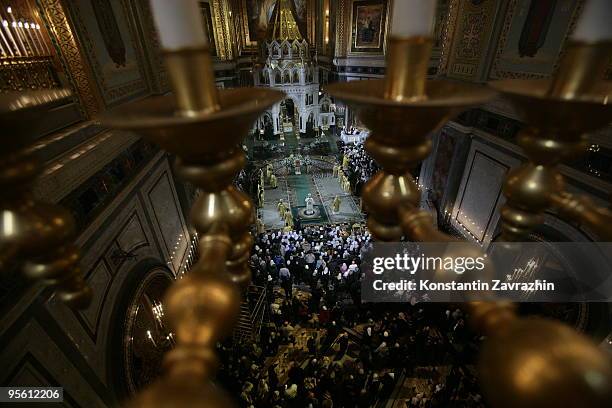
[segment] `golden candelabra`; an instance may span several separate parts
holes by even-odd
[[[86,307],[91,299],[91,290],[84,282],[78,265],[79,259],[79,251],[72,243],[76,231],[74,219],[68,211],[56,205],[42,203],[34,200],[29,191],[30,187],[40,171],[40,167],[31,151],[26,150],[36,134],[37,117],[53,107],[66,101],[70,96],[70,91],[58,89],[3,94],[0,98],[0,116],[4,134],[0,159],[0,185],[4,191],[0,198],[0,207],[2,214],[0,221],[0,270],[4,271],[10,267],[12,263],[23,268],[26,275],[56,288],[58,297],[72,307],[81,308]]]
[[[429,214],[419,209],[420,191],[409,170],[429,155],[432,142],[426,137],[463,109],[486,102],[494,94],[484,87],[443,81],[426,81],[425,71],[430,55],[430,40],[420,38],[402,39],[391,37],[385,81],[367,81],[333,84],[326,89],[329,93],[353,106],[371,132],[364,147],[382,168],[363,188],[363,201],[369,214],[368,225],[374,237],[383,241],[396,241],[404,237],[417,241],[447,242],[456,240],[435,229]],[[588,200],[563,193],[561,177],[554,167],[559,161],[584,149],[586,145],[582,133],[604,126],[611,119],[608,99],[611,88],[593,80],[610,50],[595,50],[592,45],[581,45],[582,49],[571,49],[555,81],[504,81],[493,85],[517,103],[531,127],[521,134],[519,142],[532,161],[509,174],[505,186],[507,202],[502,211],[503,237],[509,239],[525,237],[533,227],[542,222],[544,209],[554,205],[568,218],[582,221],[606,239],[612,233],[610,210],[594,207]],[[512,304],[500,302],[471,302],[466,304],[472,324],[487,336],[480,358],[479,368],[481,385],[488,400],[494,407],[548,407],[571,406],[606,407],[612,399],[612,369],[609,357],[588,339],[560,323],[542,319],[528,319],[517,317]]]
[[[594,44],[571,43],[560,65],[559,71],[553,80],[507,80],[492,82],[492,86],[511,102],[528,125],[518,136],[518,143],[529,157],[530,161],[509,173],[503,190],[508,200],[502,209],[502,237],[507,240],[519,240],[528,236],[535,227],[543,222],[544,212],[554,207],[561,217],[583,224],[597,234],[602,241],[612,241],[612,213],[609,209],[597,207],[586,197],[575,197],[564,190],[564,181],[556,166],[563,160],[585,154],[588,146],[586,133],[597,130],[610,123],[612,116],[612,102],[608,100],[612,94],[612,85],[601,80],[612,54],[612,42],[602,42]]]
[[[165,375],[130,402],[134,407],[224,407],[232,405],[225,393],[211,382],[217,365],[215,344],[230,333],[239,311],[240,289],[249,284],[251,275],[247,262],[253,240],[247,229],[253,221],[253,207],[248,197],[232,186],[232,180],[246,162],[240,144],[256,117],[283,97],[282,92],[255,88],[218,91],[214,85],[210,54],[206,47],[167,52],[166,60],[175,95],[148,99],[109,113],[103,121],[115,127],[134,130],[177,156],[176,167],[178,175],[203,190],[192,210],[191,219],[199,235],[200,258],[188,276],[173,285],[164,301],[167,320],[176,336],[176,347],[164,357]],[[364,186],[363,201],[370,214],[368,225],[375,238],[385,241],[411,240],[446,242],[455,240],[434,228],[430,214],[419,209],[420,191],[409,171],[432,151],[428,135],[462,110],[491,100],[495,93],[483,86],[424,79],[432,42],[428,38],[390,39],[389,72],[386,80],[336,84],[327,88],[331,94],[353,105],[372,132],[365,147],[383,169]],[[529,125],[517,139],[531,161],[508,174],[504,190],[507,201],[502,211],[503,239],[521,240],[543,220],[543,212],[552,207],[566,218],[582,223],[605,239],[612,238],[611,211],[564,191],[563,180],[555,166],[563,159],[579,154],[587,146],[584,134],[607,124],[611,110],[608,98],[612,87],[593,80],[610,52],[610,43],[572,45],[553,81],[499,81],[492,86],[515,103]],[[480,378],[485,395],[494,407],[607,406],[612,397],[612,371],[608,357],[586,338],[562,324],[548,320],[519,318],[512,303],[472,302],[467,304],[471,322],[487,336],[479,362]],[[69,96],[66,91],[40,91],[5,95],[0,98],[0,112],[7,135],[0,156],[0,183],[7,193],[0,198],[0,266],[27,258],[24,268],[27,275],[57,287],[59,297],[73,306],[85,306],[92,295],[79,274],[77,249],[70,244],[75,223],[65,210],[33,201],[28,190],[39,171],[33,156],[25,150],[35,132],[31,118]]]
[[[0,2],[0,90],[6,92],[39,89],[50,89],[60,87],[60,79],[54,66],[54,58],[47,31],[39,16],[35,1],[29,0],[15,2]]]
[[[232,186],[232,181],[246,163],[241,143],[255,120],[268,108],[283,98],[283,92],[258,88],[234,89],[218,91],[215,86],[209,49],[203,47],[166,52],[165,58],[175,95],[150,99],[110,113],[104,121],[112,126],[135,131],[177,156],[175,167],[179,176],[203,190],[191,210],[191,221],[198,233],[200,258],[186,278],[180,280],[171,287],[164,302],[169,323],[176,336],[176,347],[166,355],[164,362],[165,376],[133,400],[130,405],[138,407],[224,407],[232,405],[228,397],[211,382],[217,363],[215,352],[216,343],[229,334],[238,316],[241,298],[239,288],[245,288],[251,280],[251,273],[247,263],[253,240],[248,230],[254,219],[254,210],[250,198]]]

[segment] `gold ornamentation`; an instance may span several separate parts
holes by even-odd
[[[428,156],[432,146],[426,135],[443,125],[453,114],[469,106],[486,102],[492,95],[487,89],[441,81],[426,82],[424,98],[402,100],[385,98],[381,81],[360,81],[330,85],[327,92],[357,108],[363,122],[372,132],[366,142],[366,149],[383,169],[365,185],[362,197],[370,214],[368,224],[374,237],[384,241],[399,240],[403,235],[412,240],[446,242],[456,240],[433,227],[431,215],[419,210],[420,192],[408,170]],[[556,407],[560,405],[606,407],[612,397],[612,369],[608,357],[585,337],[557,322],[517,317],[512,306],[505,303],[472,302],[467,304],[472,324],[487,335],[479,363],[480,379],[486,398],[496,407]],[[552,204],[561,207],[569,218],[579,218],[590,226],[596,223],[608,221],[602,228],[610,238],[610,210],[595,209],[588,203],[559,195],[563,184],[553,164],[579,150],[584,142],[580,133],[601,127],[609,121],[611,106],[604,101],[612,88],[605,84],[607,91],[570,100],[546,98],[550,84],[533,81],[504,81],[495,86],[513,100],[517,108],[523,110],[529,123],[536,125],[521,135],[520,142],[530,156],[537,159],[511,173],[506,184],[508,199],[506,209],[504,235],[512,238],[523,236],[527,230],[538,222],[543,209]],[[398,66],[388,69],[395,74],[386,81],[406,77],[420,65],[416,58],[409,64],[390,54],[389,61]],[[481,248],[473,247],[473,252],[480,252]]]
[[[441,57],[438,66],[437,74],[444,74],[447,72],[449,56],[452,49],[452,41],[456,27],[460,0],[450,0],[448,12],[445,23],[444,23],[442,44],[441,49]]]
[[[82,56],[60,0],[39,0],[40,7],[42,16],[54,38],[57,43],[56,49],[66,67],[66,71],[73,85],[75,94],[77,94],[83,114],[88,118],[95,116],[100,110],[99,104],[92,89],[88,72]]]
[[[493,82],[492,86],[510,100],[529,126],[518,136],[518,143],[525,151],[530,161],[509,174],[504,187],[504,192],[508,200],[501,211],[503,236],[509,240],[518,240],[525,237],[538,225],[542,223],[544,211],[555,205],[559,207],[560,213],[574,220],[582,220],[605,237],[612,235],[610,224],[594,224],[610,218],[610,211],[603,209],[598,209],[586,200],[570,198],[564,191],[563,179],[556,167],[563,159],[575,157],[586,151],[588,144],[584,134],[600,129],[611,121],[612,107],[608,99],[612,93],[612,86],[601,80],[603,76],[612,47],[612,41],[593,44],[576,43],[570,44],[557,76],[552,80],[505,80]]]
[[[273,33],[272,38],[280,41],[287,40],[301,40],[303,37],[299,30],[297,23],[294,18],[293,14],[287,0],[277,0],[281,3],[277,6],[279,11],[276,14],[272,33]]]
[[[457,17],[456,28],[450,37],[452,40],[452,46],[448,48],[448,63],[447,76],[454,78],[465,79],[475,79],[481,74],[484,58],[485,51],[488,46],[486,40],[490,35],[493,29],[493,21],[498,3],[489,1],[483,2],[475,2],[468,0],[461,0],[457,8]]]
[[[229,34],[228,11],[226,7],[226,2],[219,0],[213,0],[212,4],[213,20],[214,30],[217,47],[218,57],[222,60],[231,60],[233,57],[232,46]]]
[[[164,301],[168,319],[176,334],[176,348],[165,356],[166,376],[139,395],[130,405],[136,407],[221,407],[232,406],[225,394],[210,382],[217,365],[215,344],[229,334],[239,314],[240,294],[238,288],[247,286],[252,276],[247,263],[253,240],[248,231],[249,225],[255,220],[253,206],[249,198],[232,185],[232,180],[245,164],[245,157],[240,144],[255,120],[263,111],[282,99],[284,93],[261,88],[235,89],[216,91],[210,56],[206,48],[188,50],[166,51],[165,56],[175,95],[148,99],[108,114],[103,121],[112,126],[136,131],[168,151],[177,155],[176,169],[179,176],[201,189],[202,193],[192,208],[191,220],[199,235],[200,259],[188,276],[172,286]]]
[[[243,46],[245,50],[256,50],[258,43],[256,39],[250,37],[249,23],[248,19],[249,17],[248,13],[248,9],[246,3],[249,0],[238,0],[240,3],[239,7],[241,8],[240,18],[241,20],[241,27],[242,37],[244,38],[244,42]]]
[[[345,22],[347,18],[347,7],[346,2],[349,0],[338,0],[337,7],[337,15],[336,20],[337,24],[336,33],[336,45],[335,56],[345,56],[347,49],[347,38],[345,27]]]
[[[3,215],[0,224],[0,269],[4,269],[11,261],[23,265],[25,275],[32,279],[54,287],[58,297],[71,307],[84,308],[88,306],[91,300],[92,293],[83,280],[79,266],[79,251],[72,243],[76,233],[74,219],[68,211],[59,206],[34,201],[29,190],[33,182],[40,172],[40,168],[32,153],[24,150],[35,136],[32,125],[42,113],[65,102],[71,95],[69,91],[61,89],[54,89],[4,94],[0,99],[0,114],[5,135],[0,153],[0,184],[5,192],[0,199],[0,206]]]
[[[407,100],[415,100],[422,99],[425,95],[425,85],[428,66],[429,61],[425,57],[431,55],[432,45],[432,40],[426,37],[402,38],[392,38],[389,41],[389,59],[387,64],[388,68],[385,85],[385,98],[401,102]]]
[[[4,58],[0,61],[0,91],[7,92],[34,89],[45,89],[56,88],[61,85],[57,79],[53,65],[53,61],[51,56],[34,57],[26,57]]]

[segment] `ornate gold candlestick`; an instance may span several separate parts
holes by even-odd
[[[65,101],[70,95],[69,91],[62,89],[11,93],[0,96],[0,113],[4,134],[0,156],[0,184],[3,188],[3,193],[0,197],[0,207],[2,214],[0,221],[0,270],[8,268],[11,261],[22,267],[28,277],[42,282],[55,288],[57,296],[71,307],[85,308],[91,300],[91,290],[84,282],[78,265],[79,251],[72,243],[76,231],[73,217],[69,212],[58,206],[35,201],[29,191],[33,182],[40,172],[40,167],[34,155],[26,149],[36,135],[37,118],[50,108]]]
[[[409,170],[427,157],[431,150],[431,141],[427,136],[461,111],[469,107],[483,103],[493,97],[493,93],[485,87],[446,81],[425,81],[426,69],[430,56],[431,42],[428,38],[417,37],[404,39],[390,38],[387,79],[334,84],[327,87],[328,92],[338,98],[350,103],[358,112],[362,121],[372,131],[365,143],[366,150],[383,168],[363,188],[363,199],[366,209],[369,213],[368,226],[377,239],[385,241],[399,240],[404,234],[400,223],[402,211],[415,212],[420,202],[420,191]],[[424,216],[417,219],[431,224]]]
[[[561,215],[573,221],[583,222],[604,239],[612,238],[612,213],[608,209],[596,208],[587,198],[574,198],[564,191],[563,179],[556,167],[562,160],[584,154],[588,146],[585,134],[596,130],[611,122],[612,114],[612,85],[602,81],[601,77],[612,53],[612,42],[601,42],[589,46],[583,43],[570,44],[568,52],[562,61],[558,75],[551,80],[507,80],[492,82],[492,86],[511,101],[528,126],[518,135],[518,143],[524,150],[530,161],[510,173],[503,188],[507,201],[502,210],[502,223],[503,238],[507,240],[518,240],[526,237],[535,227],[543,222],[543,212],[555,206]]]
[[[245,164],[241,141],[257,117],[266,109],[283,98],[283,92],[259,88],[217,90],[214,85],[210,56],[207,48],[166,51],[166,61],[176,95],[153,98],[113,112],[103,120],[110,125],[119,128],[134,130],[166,150],[178,156],[175,166],[178,175],[194,184],[203,191],[191,210],[191,220],[199,234],[200,258],[189,275],[172,286],[165,301],[169,323],[176,333],[176,348],[167,355],[164,362],[167,373],[162,379],[132,401],[132,406],[145,407],[223,407],[232,405],[222,391],[210,383],[216,367],[215,344],[229,333],[238,315],[240,300],[239,287],[249,285],[251,274],[247,262],[253,240],[248,230],[254,219],[253,206],[248,196],[233,187],[232,180]]]
[[[403,38],[391,37],[388,44],[389,52],[388,71],[386,77],[384,98],[400,102],[407,101],[414,101],[426,98],[426,78],[428,65],[432,47],[432,39],[427,37],[415,37]]]
[[[582,43],[570,44],[558,74],[553,80],[529,81],[509,80],[495,82],[491,85],[510,100],[529,126],[519,134],[518,141],[531,161],[509,173],[504,188],[507,201],[502,210],[502,238],[509,240],[525,239],[533,229],[543,221],[543,212],[550,208],[556,208],[561,216],[585,224],[604,240],[612,239],[612,211],[597,207],[586,197],[574,197],[564,191],[564,182],[556,166],[564,159],[585,152],[588,145],[584,134],[602,127],[611,121],[612,107],[609,103],[612,86],[601,82],[601,74],[612,52],[612,44],[608,42],[589,45]],[[485,344],[481,357],[481,379],[488,398],[495,406],[508,407],[578,406],[605,407],[612,398],[612,369],[609,357],[587,339],[560,324],[544,320],[507,319],[501,329],[484,323],[480,327],[493,338]],[[491,308],[490,315],[499,315],[500,309]],[[473,305],[479,310],[486,309],[481,305]],[[500,359],[502,353],[508,357]]]
[[[369,213],[368,225],[377,240],[398,240],[403,236],[416,240],[447,242],[454,239],[434,229],[430,215],[418,209],[419,191],[408,169],[428,156],[431,147],[426,135],[441,126],[461,109],[487,101],[493,95],[488,90],[472,85],[433,81],[425,83],[425,95],[418,93],[424,78],[417,75],[424,65],[422,60],[407,63],[405,59],[391,54],[386,82],[370,81],[336,84],[328,87],[329,93],[357,108],[362,120],[372,132],[366,142],[366,150],[384,168],[364,186],[363,198]],[[506,303],[467,302],[471,323],[488,336],[481,355],[479,367],[481,384],[488,399],[494,407],[537,407],[578,406],[605,407],[612,397],[612,372],[608,357],[586,338],[559,323],[541,319],[525,319],[517,317],[512,306]],[[510,86],[498,85],[512,95],[515,85],[526,91],[516,96],[529,115],[540,115],[543,122],[553,126],[559,123],[559,117],[564,116],[565,129],[557,127],[562,137],[538,137],[539,133],[524,133],[521,144],[539,158],[539,162],[527,165],[509,175],[506,190],[510,195],[503,217],[505,222],[504,235],[510,238],[520,237],[539,221],[543,209],[552,203],[558,204],[567,199],[557,196],[562,190],[562,180],[552,167],[562,158],[573,154],[584,145],[584,141],[575,137],[575,130],[589,122],[592,130],[603,124],[599,115],[609,114],[608,107],[604,107],[600,98],[597,103],[557,105],[546,109],[537,102],[548,90],[532,82],[513,81]],[[397,49],[402,43],[392,41],[389,52],[426,58],[427,53]],[[566,206],[567,212],[576,217],[580,205]],[[607,213],[599,211],[589,219],[593,223]],[[595,121],[584,116],[588,112],[598,117]],[[414,47],[415,42],[403,42],[404,47]],[[406,89],[403,96],[390,90]],[[537,94],[535,103],[528,90]],[[427,42],[421,42],[423,48],[427,47]],[[411,85],[401,81],[413,81]]]

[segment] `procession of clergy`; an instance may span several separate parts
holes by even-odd
[[[273,172],[273,165],[268,162],[264,168],[259,168],[259,178],[257,190],[258,207],[263,209],[265,201],[265,186],[267,181],[269,188],[274,189],[278,188],[278,178]],[[333,177],[337,179],[343,192],[351,193],[351,185],[345,173],[349,165],[349,157],[345,154],[341,164],[334,162],[332,173]],[[277,206],[277,210],[280,217],[285,223],[284,229],[288,231],[294,229],[294,224],[293,215],[290,207],[290,203],[286,203],[280,198]],[[331,207],[334,214],[339,213],[342,200],[339,195],[335,195]],[[305,200],[306,208],[306,214],[311,214],[315,212],[312,209],[314,201],[310,192]],[[257,218],[257,227],[258,233],[265,231],[265,226],[261,218]]]
[[[349,194],[351,190],[351,186],[347,176],[346,177],[345,171],[348,170],[349,162],[349,157],[346,155],[344,155],[342,165],[338,164],[334,164],[333,169],[333,176],[338,178],[338,180],[343,191]],[[338,212],[335,209],[334,212]]]

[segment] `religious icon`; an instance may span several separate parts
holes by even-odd
[[[357,49],[382,50],[384,38],[385,10],[385,5],[383,1],[375,1],[370,0],[366,1],[355,1],[353,4],[353,39],[352,48]]]

